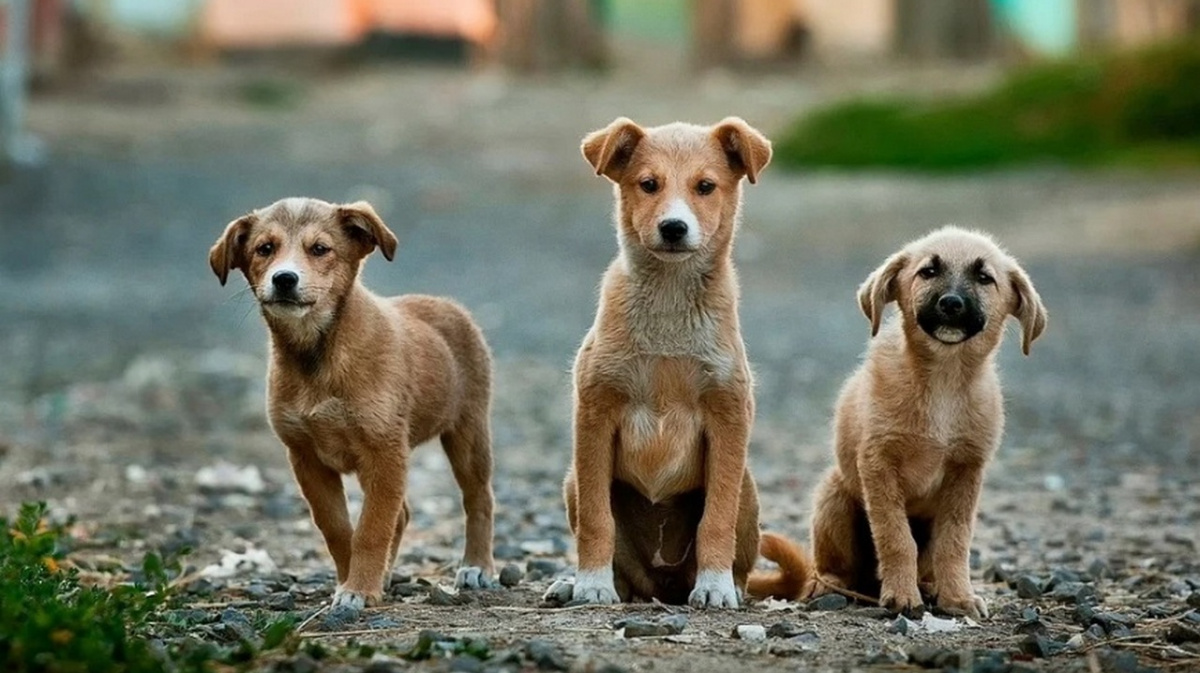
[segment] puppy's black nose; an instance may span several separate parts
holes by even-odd
[[[940,297],[938,303],[938,308],[944,315],[953,317],[962,313],[965,307],[963,298],[955,294],[947,294]]]
[[[688,227],[686,223],[678,219],[668,219],[660,222],[659,227],[660,235],[665,243],[677,243],[685,238],[688,232]]]
[[[298,285],[299,278],[297,273],[290,271],[279,271],[272,276],[272,284],[277,290],[287,292],[295,290]]]

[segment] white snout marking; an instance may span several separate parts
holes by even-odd
[[[681,243],[689,249],[698,247],[700,243],[700,229],[698,220],[685,198],[677,197],[669,202],[666,210],[660,218],[660,222],[673,219],[681,221],[687,225],[687,233]]]
[[[302,292],[304,288],[305,275],[300,265],[294,257],[289,257],[278,261],[269,268],[266,274],[266,282],[267,294],[266,299],[271,300],[275,299],[275,287],[273,279],[278,274],[282,272],[290,272],[295,274],[299,279],[295,289],[297,293]]]

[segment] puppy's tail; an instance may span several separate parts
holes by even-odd
[[[798,544],[781,535],[769,532],[762,534],[760,541],[760,555],[780,565],[779,569],[772,571],[754,571],[748,579],[747,593],[757,598],[773,597],[790,600],[798,599],[813,575],[813,564],[806,551]]]

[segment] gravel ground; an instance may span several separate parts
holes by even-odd
[[[745,336],[760,384],[752,456],[766,526],[804,540],[810,491],[829,458],[827,418],[840,380],[853,368],[869,334],[852,296],[857,284],[888,252],[930,228],[950,221],[991,230],[1024,261],[1051,312],[1050,329],[1026,359],[1010,338],[1001,357],[1009,416],[1007,437],[987,480],[974,547],[976,584],[994,613],[984,622],[897,620],[867,606],[770,602],[716,614],[660,605],[556,610],[541,604],[541,592],[573,559],[558,488],[569,457],[569,361],[593,314],[596,283],[614,249],[608,188],[578,158],[577,138],[619,114],[654,123],[681,117],[708,122],[734,112],[775,133],[795,110],[853,91],[970,87],[988,73],[927,72],[847,77],[818,72],[801,80],[710,78],[697,83],[617,79],[519,80],[439,69],[335,71],[304,79],[244,68],[219,70],[114,70],[36,100],[31,121],[53,152],[50,164],[0,184],[0,511],[34,497],[78,518],[76,561],[100,580],[116,580],[147,550],[188,548],[196,635],[217,640],[235,637],[245,618],[266,610],[310,617],[302,635],[334,647],[355,640],[375,655],[321,663],[334,669],[503,670],[874,670],[1075,671],[1200,670],[1200,292],[1200,182],[1195,174],[1080,173],[1043,169],[954,177],[768,172],[749,189],[739,250]],[[330,596],[332,568],[262,413],[265,334],[239,281],[221,289],[207,269],[206,253],[225,221],[292,193],[373,200],[402,239],[396,263],[371,259],[365,281],[379,292],[433,292],[455,296],[475,311],[496,353],[495,432],[498,561],[513,587],[457,596],[448,587],[462,535],[457,493],[438,447],[419,450],[410,477],[413,509],[389,603],[351,622],[318,611]],[[295,89],[298,103],[279,109],[256,108],[238,98],[239,87],[268,77]],[[448,656],[412,665],[397,656],[417,644]],[[280,670],[312,670],[302,656],[277,662]],[[482,644],[491,652],[484,663],[461,654]]]

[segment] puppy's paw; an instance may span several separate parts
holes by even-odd
[[[355,612],[360,612],[366,607],[377,603],[378,599],[372,600],[366,593],[354,591],[347,589],[343,586],[339,585],[336,590],[332,600],[331,609],[336,610],[351,610]]]
[[[485,569],[475,566],[463,566],[457,571],[455,581],[455,587],[459,589],[469,590],[492,589],[498,587],[497,583],[488,573]]]
[[[914,582],[911,586],[900,587],[884,582],[880,596],[880,605],[885,608],[895,613],[913,614],[923,611],[924,607],[918,587]]]
[[[722,571],[704,570],[698,574],[694,588],[689,597],[689,605],[699,608],[729,608],[736,609],[740,606],[739,593],[734,584],[731,570]]]
[[[620,603],[620,599],[615,589],[613,574],[611,567],[594,570],[581,570],[577,572],[573,588],[572,600],[604,605]]]
[[[946,595],[939,596],[937,600],[937,607],[950,614],[957,615],[963,615],[976,619],[985,619],[989,617],[989,612],[987,606],[981,596],[969,594],[961,597]]]

